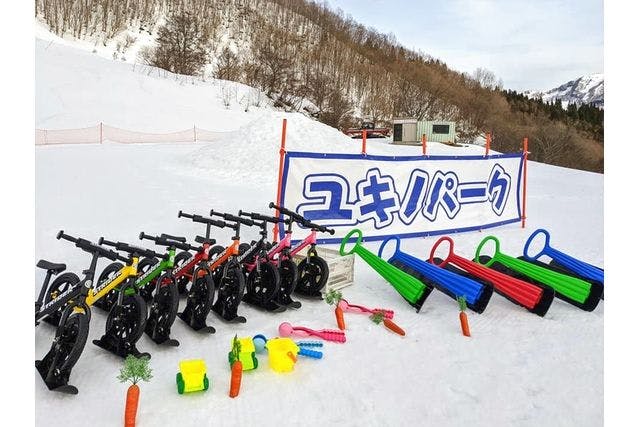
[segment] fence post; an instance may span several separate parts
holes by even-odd
[[[278,177],[277,191],[277,195],[276,204],[280,206],[281,200],[281,189],[283,174],[284,159],[286,142],[286,128],[287,120],[288,119],[284,118],[282,124],[281,146],[279,151],[280,157]],[[273,241],[276,242],[277,240],[277,236],[279,223],[275,223],[273,229]],[[276,208],[276,212],[275,216],[279,217],[280,213]]]
[[[362,131],[362,150],[361,150],[363,155],[366,155],[366,149],[367,135],[367,131],[368,130],[364,129]]]
[[[100,144],[104,143],[103,142],[103,122],[100,122]]]
[[[491,142],[492,136],[490,132],[486,134],[485,153],[485,157],[488,156],[490,150],[491,144]]]
[[[195,142],[197,141],[196,132],[196,127],[194,123],[193,130],[193,141]]]
[[[426,142],[427,144],[426,133],[425,135],[423,132],[421,141],[422,143],[422,152],[423,156],[426,156]]]
[[[523,138],[523,154],[524,158],[523,173],[523,184],[522,207],[522,228],[526,227],[525,226],[526,216],[526,200],[527,178],[527,171],[528,149],[528,137]]]

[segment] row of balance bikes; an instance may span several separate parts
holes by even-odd
[[[489,235],[479,243],[473,260],[467,259],[455,253],[453,240],[445,235],[434,244],[427,261],[400,250],[401,240],[394,235],[383,241],[376,256],[362,244],[363,236],[359,229],[354,229],[342,239],[340,250],[342,256],[353,253],[360,257],[390,283],[403,298],[419,311],[434,288],[463,304],[461,310],[465,306],[478,313],[483,313],[494,291],[514,303],[540,316],[544,316],[556,297],[585,311],[593,311],[604,297],[604,270],[568,255],[550,245],[550,233],[543,229],[535,230],[526,241],[523,250],[523,255],[516,257],[501,252],[499,239]],[[542,247],[537,253],[531,253],[532,242],[539,236],[545,238]],[[386,261],[382,258],[389,242],[395,243],[395,248]],[[445,258],[440,258],[435,255],[443,244],[449,245]],[[483,250],[492,242],[494,246],[493,255],[483,255]],[[355,245],[348,251],[346,245],[355,238]],[[548,263],[541,260],[550,259]]]
[[[151,241],[164,248],[164,252],[123,242],[114,242],[102,238],[96,243],[59,232],[56,237],[70,242],[92,256],[89,266],[80,276],[66,271],[66,265],[40,260],[36,266],[47,271],[35,307],[35,326],[43,321],[56,327],[55,337],[48,353],[34,364],[49,390],[77,395],[78,389],[68,383],[71,371],[84,349],[88,336],[92,305],[107,312],[105,332],[94,344],[118,356],[150,357],[149,353],[142,352],[135,346],[144,333],[159,345],[178,346],[179,342],[170,336],[171,326],[178,317],[196,332],[214,334],[215,328],[207,324],[207,315],[212,311],[225,322],[246,322],[246,318],[238,314],[238,306],[243,301],[262,310],[279,312],[302,305],[292,298],[292,294],[319,299],[330,274],[327,262],[317,255],[316,236],[318,232],[334,234],[334,230],[311,222],[294,212],[272,203],[268,206],[279,211],[279,217],[241,211],[236,215],[211,210],[209,216],[179,212],[177,217],[189,219],[206,227],[204,235],[196,236],[193,245],[184,237],[165,234],[151,235],[141,232],[138,239]],[[232,229],[234,234],[228,247],[217,245],[211,234],[212,227]],[[282,240],[273,244],[267,240],[267,224],[285,223],[286,231]],[[260,237],[250,243],[240,243],[240,233],[242,225],[259,228]],[[292,227],[293,223],[310,230],[308,235],[292,247]],[[99,257],[113,261],[95,278]],[[297,264],[294,256],[306,249],[306,256]],[[187,297],[181,312],[180,294]]]

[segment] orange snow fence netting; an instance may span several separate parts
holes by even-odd
[[[119,128],[103,124],[99,124],[93,127],[74,129],[60,129],[52,130],[36,129],[35,136],[35,145],[78,144],[99,144],[106,141],[121,143],[148,143],[213,141],[218,140],[221,132],[215,132],[194,127],[186,130],[166,133],[152,133],[133,131]]]

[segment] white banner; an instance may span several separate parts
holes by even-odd
[[[311,221],[335,229],[335,235],[319,234],[319,243],[337,243],[354,227],[360,228],[366,240],[380,240],[392,235],[403,237],[414,237],[482,229],[515,222],[521,219],[520,193],[523,158],[522,153],[484,156],[384,156],[287,152],[284,165],[280,204],[302,215]],[[304,235],[304,231],[298,229],[294,236]]]

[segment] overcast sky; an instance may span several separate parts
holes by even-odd
[[[386,34],[393,33],[399,42],[409,48],[422,51],[447,63],[450,68],[470,73],[479,67],[487,68],[503,80],[504,87],[519,90],[539,90],[550,89],[582,75],[603,72],[603,0],[367,0],[327,0],[333,8],[339,8],[355,20]]]

